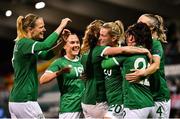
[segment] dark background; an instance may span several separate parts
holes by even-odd
[[[0,3],[0,117],[9,117],[7,106],[9,91],[13,83],[13,71],[11,63],[12,53],[14,44],[14,40],[16,37],[16,20],[19,15],[23,15],[24,16],[29,13],[33,13],[43,17],[45,21],[47,31],[45,35],[48,36],[59,24],[62,18],[68,17],[72,19],[73,22],[69,25],[67,27],[79,35],[80,39],[84,35],[84,31],[87,25],[92,21],[96,19],[100,19],[106,21],[110,21],[121,20],[124,24],[126,29],[130,25],[136,22],[138,18],[141,14],[146,13],[157,14],[163,17],[165,21],[165,26],[167,27],[168,31],[167,30],[168,43],[165,47],[166,61],[166,66],[168,85],[171,91],[172,99],[172,106],[171,117],[180,117],[180,98],[180,73],[177,71],[180,71],[180,19],[180,0],[41,0],[46,3],[45,8],[41,9],[35,9],[34,7],[35,3],[40,2],[40,0],[1,0]],[[47,100],[47,98],[51,98],[58,93],[56,82],[40,87],[40,97],[39,102],[41,105],[43,110],[48,117],[54,117],[53,112],[57,112],[57,105],[59,97],[54,102],[51,100]],[[44,62],[40,61],[39,64],[40,68],[39,73],[41,75],[50,62]],[[12,10],[12,16],[8,17],[5,16],[6,10]],[[45,94],[46,99],[42,98]],[[42,65],[45,63],[47,65]],[[47,95],[50,92],[48,96]]]

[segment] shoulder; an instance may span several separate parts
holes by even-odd
[[[110,46],[96,46],[95,49],[100,50],[102,50],[109,47]]]
[[[153,46],[158,46],[156,45],[161,46],[162,45],[160,40],[156,39],[151,40],[153,41]]]
[[[35,41],[31,39],[25,38],[23,38],[21,39],[17,41],[16,41],[18,45],[24,45],[33,44],[37,41]]]
[[[61,64],[61,63],[64,59],[65,58],[61,57],[56,59],[51,63],[54,64]]]

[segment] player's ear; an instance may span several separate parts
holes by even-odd
[[[65,49],[67,49],[67,45],[65,43],[64,48]]]
[[[113,36],[112,38],[112,42],[115,42],[117,40],[117,36]]]
[[[27,27],[26,32],[32,32],[33,28],[31,27]]]

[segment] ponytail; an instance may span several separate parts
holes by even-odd
[[[119,20],[114,21],[116,22],[108,22],[103,24],[103,28],[105,28],[109,29],[109,35],[113,36],[114,38],[114,35],[117,39],[116,40],[116,45],[119,45],[124,39],[124,28],[123,23]]]
[[[24,17],[23,16],[19,16],[17,19],[17,24],[16,22],[17,28],[17,36],[15,40],[18,40],[26,37],[27,33],[27,28],[29,27],[34,28],[36,24],[35,25],[36,20],[40,17],[34,14],[30,14],[32,13],[28,14]]]
[[[97,43],[99,36],[100,28],[104,23],[104,21],[100,20],[95,20],[89,24],[86,28],[84,36],[82,39],[83,40],[80,53],[83,54],[89,51],[91,47],[92,48],[94,47],[98,44]]]
[[[17,19],[17,24],[16,22],[17,30],[17,36],[15,40],[15,41],[25,37],[26,36],[26,32],[24,31],[23,26],[24,17],[23,16],[19,16]]]
[[[120,46],[122,42],[124,42],[125,37],[124,34],[124,27],[123,23],[119,20],[116,20],[115,22],[119,27],[119,35],[118,42]]]
[[[104,22],[101,20],[95,20],[89,24],[86,29],[85,34],[83,38],[83,43],[81,49],[81,54],[85,53],[89,51],[89,52],[86,64],[85,73],[87,77],[87,79],[91,79],[93,76],[94,75],[92,71],[93,71],[93,65],[92,60],[93,50],[97,44],[99,36],[100,29]]]
[[[159,38],[160,41],[164,43],[167,43],[167,38],[165,32],[164,26],[164,22],[162,17],[158,15],[155,15],[155,16],[157,19],[159,24],[158,25],[158,29],[157,34]]]
[[[167,38],[165,33],[164,22],[162,17],[158,15],[148,14],[144,14],[140,16],[145,16],[149,18],[151,20],[147,21],[149,22],[147,23],[151,30],[152,34],[155,33],[156,33],[157,36],[156,36],[158,39],[159,40],[163,43],[167,43]]]

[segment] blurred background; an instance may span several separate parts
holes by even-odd
[[[165,21],[165,25],[168,30],[167,33],[168,43],[165,47],[166,60],[165,63],[165,71],[169,88],[171,92],[171,98],[172,102],[170,118],[180,118],[180,0],[40,0],[1,0],[0,3],[0,118],[9,117],[8,106],[8,98],[13,82],[13,71],[11,61],[14,43],[14,39],[16,38],[16,20],[19,15],[25,15],[29,13],[33,13],[43,17],[45,21],[47,31],[45,36],[48,36],[59,24],[62,18],[67,17],[71,18],[73,22],[67,27],[78,34],[80,39],[81,39],[84,34],[85,29],[88,24],[92,21],[96,19],[100,19],[106,21],[114,21],[118,19],[122,21],[126,28],[130,25],[136,22],[139,16],[144,13],[148,13],[161,15]],[[39,97],[38,101],[46,117],[58,117],[58,102],[60,95],[58,89],[56,79],[52,82],[39,87]],[[39,61],[38,64],[39,77],[54,59],[47,61]]]

